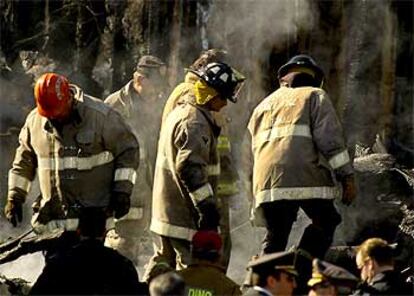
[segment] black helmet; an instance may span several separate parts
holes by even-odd
[[[246,79],[241,73],[224,63],[217,62],[208,64],[205,67],[198,70],[189,70],[198,76],[203,80],[211,87],[215,89],[223,98],[228,99],[234,103],[237,101],[237,96],[241,88],[242,82]]]
[[[290,72],[290,70],[294,67],[302,67],[307,68],[311,70],[315,73],[315,77],[314,77],[317,82],[318,85],[322,85],[323,80],[324,78],[324,74],[322,70],[310,56],[303,54],[299,54],[290,59],[287,63],[280,67],[278,71],[278,79],[280,79]]]

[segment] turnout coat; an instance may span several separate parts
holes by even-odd
[[[32,221],[34,228],[40,232],[57,228],[72,230],[76,229],[78,222],[77,218],[79,207],[107,207],[114,192],[130,194],[136,177],[136,172],[139,162],[139,149],[137,140],[118,113],[101,101],[85,94],[78,86],[71,85],[71,91],[74,95],[74,107],[70,120],[57,129],[46,117],[40,116],[36,109],[29,114],[19,136],[19,142],[12,168],[9,172],[8,189],[8,199],[19,199],[24,202],[37,171],[40,185],[41,194],[36,200],[33,206],[34,214]]]
[[[196,207],[198,203],[210,196],[214,197],[217,180],[220,170],[217,148],[217,141],[220,131],[211,113],[202,106],[196,105],[194,97],[190,94],[191,98],[185,98],[184,103],[177,106],[168,116],[162,127],[159,141],[154,180],[152,215],[150,230],[159,235],[191,241],[192,237],[197,229],[198,213]]]
[[[339,191],[335,184],[331,174],[332,169],[338,177],[351,174],[353,171],[340,124],[328,95],[323,89],[311,87],[299,87],[293,88],[282,86],[262,101],[255,109],[249,121],[248,128],[251,136],[254,161],[253,174],[253,192],[255,199],[255,210],[263,203],[281,200],[299,200],[319,198],[326,199],[332,199],[339,196]]]

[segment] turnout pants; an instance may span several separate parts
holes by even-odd
[[[168,237],[159,235],[155,235],[154,242],[154,250],[155,252],[148,264],[145,272],[144,279],[145,282],[149,282],[153,278],[167,269],[174,270],[180,270],[186,268],[191,262],[191,242],[186,240]]]
[[[323,258],[326,252],[332,243],[334,232],[337,226],[341,222],[341,218],[334,206],[333,200],[320,199],[297,200],[281,200],[261,204],[265,220],[267,232],[262,244],[262,253],[266,254],[285,250],[286,246],[293,223],[296,219],[300,207],[312,221],[312,222],[305,230],[298,247],[307,251],[314,257]]]

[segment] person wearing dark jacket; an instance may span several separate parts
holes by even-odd
[[[378,238],[370,238],[362,243],[358,249],[356,257],[356,263],[361,272],[361,279],[363,282],[355,292],[353,295],[413,295],[413,286],[404,281],[399,273],[394,268],[393,251],[392,249],[385,240]]]
[[[294,252],[289,251],[287,252],[278,252],[264,255],[260,257],[256,258],[249,262],[247,268],[252,270],[252,288],[248,289],[243,295],[248,296],[266,296],[289,295],[293,295],[293,292],[296,287],[296,279],[298,275],[294,265],[296,260],[297,254]]]
[[[101,209],[95,208],[86,208],[81,211],[79,219],[79,226],[77,231],[80,236],[80,243],[68,250],[56,253],[47,263],[41,274],[30,291],[30,295],[139,295],[143,294],[138,285],[138,275],[136,269],[131,261],[114,250],[104,246],[103,242],[105,230],[105,213]]]

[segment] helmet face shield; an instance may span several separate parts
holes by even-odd
[[[236,85],[232,96],[228,97],[228,101],[229,99],[232,103],[236,103],[238,99],[239,94],[244,85],[245,81],[240,81],[239,83],[238,81]]]

